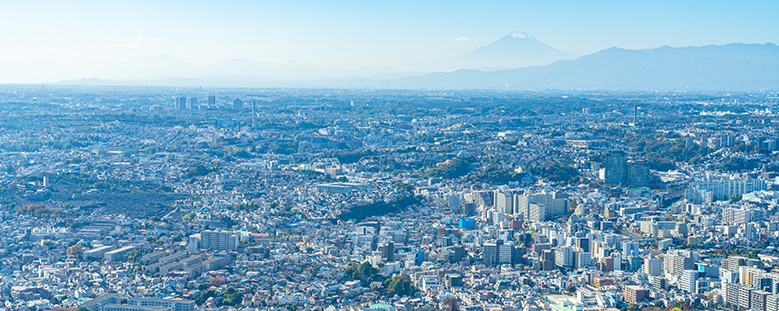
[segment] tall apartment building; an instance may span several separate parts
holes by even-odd
[[[513,243],[505,243],[501,240],[498,240],[494,243],[484,243],[482,250],[482,258],[485,265],[512,264],[519,262],[521,255],[521,249],[516,247]]]
[[[498,211],[502,211],[506,215],[514,215],[513,200],[513,193],[495,192],[495,206]]]
[[[692,201],[709,201],[704,199],[709,197],[714,200],[726,200],[731,198],[731,196],[740,196],[747,193],[767,189],[766,181],[762,179],[719,179],[721,180],[707,179],[709,180],[691,182],[686,192],[685,197]]]
[[[674,275],[681,277],[684,270],[690,270],[694,269],[695,263],[695,254],[688,251],[675,250],[677,251],[669,251],[666,256],[665,261],[666,267],[666,271]]]
[[[198,99],[194,97],[189,97],[191,98],[187,98],[186,103],[186,109],[189,110],[197,109],[198,107]]]
[[[515,195],[513,207],[515,215],[521,213],[529,220],[538,221],[545,221],[550,217],[567,213],[570,203],[567,194],[558,192],[554,192],[552,193],[544,194],[522,195]]]
[[[214,231],[206,230],[208,231],[203,231],[198,235],[189,236],[189,250],[198,249],[209,249],[213,251],[232,251],[236,250],[239,244],[239,237],[230,233],[230,232],[218,230],[219,231]]]
[[[698,277],[698,270],[683,270],[682,275],[680,289],[686,292],[691,293],[697,293],[696,284]]]
[[[187,107],[187,98],[182,96],[175,99],[175,109],[178,110],[185,110]]]
[[[556,249],[555,254],[555,265],[561,267],[573,267],[575,263],[575,255],[573,250],[571,247],[561,246]]]

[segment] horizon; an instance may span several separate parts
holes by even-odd
[[[140,1],[129,3],[106,3],[87,0],[59,1],[42,0],[9,3],[0,14],[0,37],[10,44],[0,45],[0,83],[59,83],[64,81],[90,79],[113,80],[143,80],[229,76],[281,80],[343,79],[352,77],[385,80],[411,78],[430,73],[450,73],[464,68],[487,72],[548,65],[560,60],[576,59],[614,48],[628,50],[720,46],[737,43],[763,45],[779,41],[779,25],[770,13],[779,10],[778,3],[748,3],[735,6],[726,1],[629,3],[602,1],[585,3],[569,0],[555,3],[517,2],[500,1],[474,4],[465,2],[440,3],[409,1],[386,3],[366,3],[343,0],[324,4],[313,1],[298,1],[279,3],[259,3],[244,1],[222,3],[173,1],[169,2]],[[504,38],[517,41],[506,45]]]

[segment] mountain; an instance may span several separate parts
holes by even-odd
[[[460,69],[476,69],[488,71],[534,66],[546,65],[559,60],[576,58],[575,55],[563,52],[552,47],[523,32],[514,32],[487,45],[470,52],[432,63],[418,65],[412,68],[423,71],[434,72],[444,71],[449,72]]]
[[[315,76],[311,78],[294,77],[287,79],[270,78],[252,73],[261,69],[248,69],[242,74],[188,76],[180,75],[174,78],[122,80],[63,80],[60,84],[97,85],[136,85],[236,87],[387,88],[480,89],[570,89],[671,90],[691,89],[704,90],[748,90],[775,89],[779,88],[779,47],[771,43],[761,44],[749,44],[735,43],[720,46],[684,47],[677,48],[665,46],[652,49],[633,50],[617,48],[611,48],[572,60],[560,60],[548,65],[489,71],[473,69],[462,69],[451,72],[441,72],[401,77],[405,73],[389,74],[377,74],[370,76]],[[234,61],[235,70],[223,64],[215,65],[226,72],[235,72],[255,65],[250,61]]]
[[[761,44],[749,44],[735,43],[721,46],[686,47],[676,48],[666,46],[654,49],[634,50],[611,48],[573,60],[561,60],[548,65],[486,72],[478,70],[460,70],[449,73],[438,73],[415,77],[393,80],[392,84],[398,87],[453,88],[469,88],[558,89],[581,88],[626,89],[681,89],[686,88],[735,90],[777,88],[779,84],[779,47],[771,43]]]

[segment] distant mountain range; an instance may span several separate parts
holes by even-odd
[[[422,75],[432,72],[468,69],[495,70],[549,64],[557,60],[574,58],[575,56],[557,50],[524,33],[514,32],[492,43],[465,54],[435,62],[419,64],[411,64],[395,68],[373,69],[349,69],[327,68],[300,64],[295,62],[279,63],[259,63],[251,60],[241,59],[226,60],[207,64],[188,63],[168,55],[163,55],[154,57],[140,56],[124,62],[111,62],[107,61],[64,64],[49,62],[37,62],[17,64],[0,64],[0,81],[28,83],[39,83],[43,81],[61,81],[67,83],[113,83],[100,80],[119,80],[123,83],[135,83],[146,79],[156,83],[170,79],[179,81],[183,78],[201,80],[205,77],[215,77],[236,76],[286,80],[307,80],[325,78],[350,78],[392,79]]]
[[[475,70],[460,70],[450,73],[438,73],[400,79],[393,81],[396,87],[452,88],[569,89],[573,88],[634,89],[683,89],[687,88],[704,89],[737,90],[779,89],[779,47],[771,43],[762,44],[747,44],[735,43],[721,46],[687,47],[675,48],[666,46],[654,49],[634,50],[611,48],[573,60],[561,60],[548,65],[487,72]]]
[[[56,83],[66,85],[149,85],[187,87],[313,87],[340,88],[425,88],[448,89],[478,88],[517,89],[647,89],[668,90],[677,89],[755,90],[779,88],[779,47],[771,43],[761,44],[748,44],[736,43],[718,46],[688,47],[675,48],[666,46],[652,49],[634,50],[611,48],[578,58],[550,47],[524,33],[513,33],[488,45],[468,53],[438,62],[418,65],[429,69],[413,71],[409,68],[390,70],[377,70],[367,69],[345,70],[307,66],[294,63],[278,64],[257,63],[249,60],[232,60],[203,65],[187,63],[168,56],[151,58],[140,57],[124,63],[92,63],[99,74],[90,75],[108,79],[90,79],[64,80]],[[166,73],[153,80],[143,76],[152,69]],[[446,68],[465,68],[446,73]],[[432,67],[443,71],[429,73]],[[0,76],[4,75],[6,70],[0,70]],[[45,67],[53,64],[41,64]]]

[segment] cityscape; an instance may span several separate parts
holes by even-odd
[[[606,0],[508,1],[311,1],[155,1],[29,0],[3,2],[0,11],[0,311],[779,311],[779,44],[778,1],[610,1]]]
[[[2,88],[2,156],[0,296],[6,310],[189,310],[212,309],[235,310],[606,310],[725,309],[777,310],[779,271],[777,196],[776,92],[563,92],[292,89],[173,89],[161,87],[106,87],[10,86]]]

